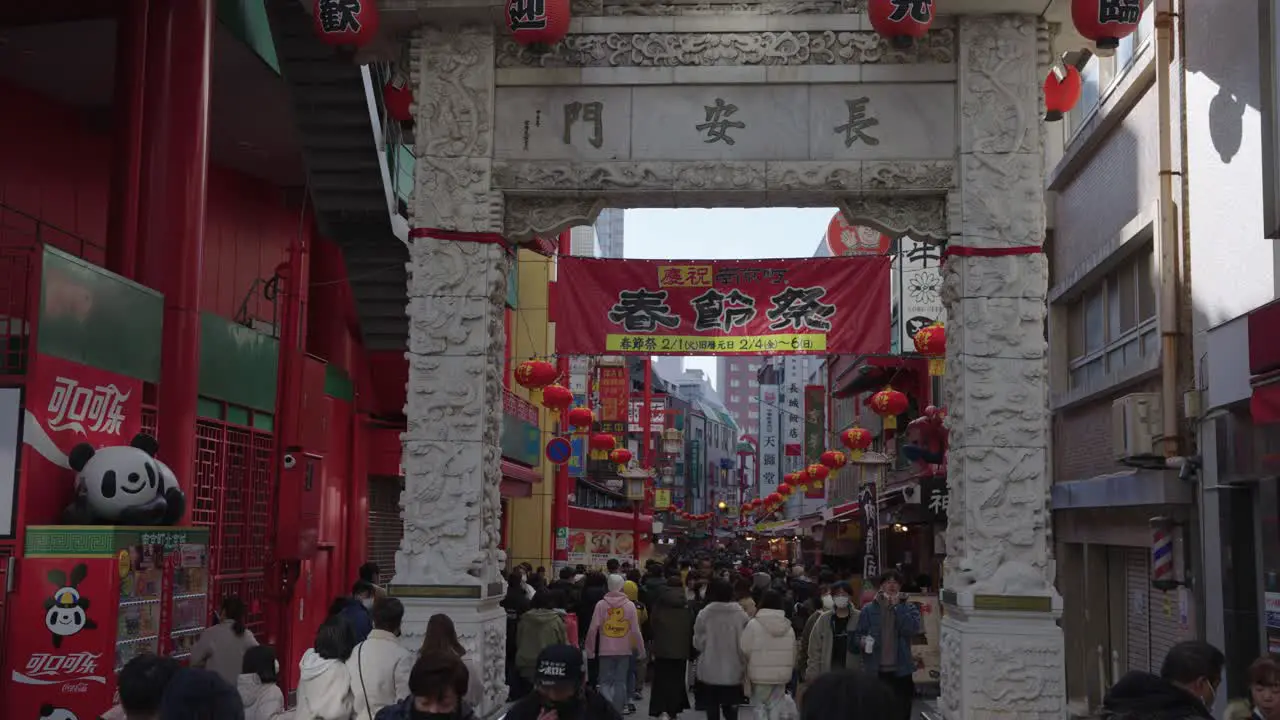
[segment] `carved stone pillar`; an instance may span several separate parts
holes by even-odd
[[[490,190],[494,41],[492,29],[424,29],[413,38],[411,67],[416,89],[416,189],[413,204],[414,235],[408,267],[408,346],[407,431],[402,435],[405,488],[401,498],[404,535],[398,551],[391,593],[406,603],[403,642],[416,651],[431,615],[444,612],[452,618],[464,647],[484,673],[487,700],[478,710],[482,715],[499,706],[504,689],[505,613],[497,606],[501,596],[500,506],[502,394],[505,301],[510,258],[501,240],[502,196]]]
[[[951,487],[944,595],[947,613],[942,625],[942,711],[949,720],[983,720],[988,718],[1057,719],[1065,716],[1065,685],[1062,634],[1055,622],[1061,611],[1061,598],[1054,588],[1049,526],[1047,345],[1044,338],[1048,268],[1042,251],[1045,225],[1040,88],[1047,56],[1048,31],[1034,16],[960,16],[959,25],[961,53],[958,86],[960,117],[959,191],[950,200],[950,254],[943,271],[948,334],[945,386],[950,432],[948,476]]]

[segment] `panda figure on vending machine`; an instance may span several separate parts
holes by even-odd
[[[87,443],[76,445],[68,455],[69,466],[76,472],[74,501],[63,511],[63,522],[69,524],[174,525],[183,517],[187,503],[176,477],[169,467],[155,457],[159,447],[155,437],[139,432],[128,445],[107,447],[98,449]]]

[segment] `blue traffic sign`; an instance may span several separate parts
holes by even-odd
[[[559,465],[568,462],[573,452],[573,449],[569,441],[564,438],[556,437],[547,442],[545,449],[545,455],[548,460],[554,464]]]

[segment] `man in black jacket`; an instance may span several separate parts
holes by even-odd
[[[535,691],[513,705],[506,714],[506,720],[621,720],[621,715],[601,694],[586,685],[586,660],[581,650],[569,645],[551,645],[539,652],[535,669]]]
[[[1215,647],[1202,641],[1187,641],[1175,645],[1165,657],[1159,676],[1139,671],[1129,672],[1111,688],[1105,697],[1101,717],[1110,720],[1192,720],[1200,718],[1212,720],[1212,710],[1222,678],[1225,661],[1224,654]]]

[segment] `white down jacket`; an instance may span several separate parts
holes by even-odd
[[[745,628],[741,637],[740,646],[742,653],[747,660],[747,677],[753,685],[781,685],[790,682],[795,664],[796,645],[794,629],[782,610],[760,609]]]

